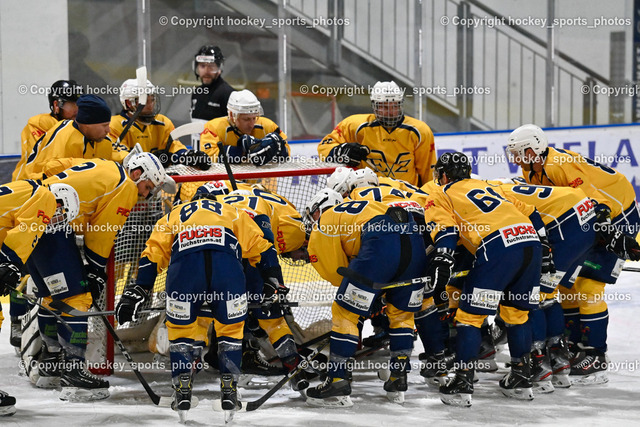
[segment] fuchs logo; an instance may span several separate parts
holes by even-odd
[[[584,183],[582,179],[579,177],[569,183],[569,186],[573,188],[576,188]]]
[[[595,210],[595,206],[592,200],[588,198],[585,198],[572,207],[576,213],[580,226],[592,219],[596,214]]]
[[[539,240],[535,229],[533,225],[529,223],[524,223],[522,224],[516,224],[506,227],[500,229],[499,232],[503,240],[505,246],[511,246],[511,245],[525,241],[532,241]]]
[[[42,222],[45,224],[49,224],[51,219],[50,218],[50,217],[45,214],[44,211],[40,210],[38,210],[37,217],[38,218],[42,217]]]
[[[118,207],[116,213],[116,214],[120,214],[126,217],[129,217],[130,213],[130,209],[127,209],[122,207]]]
[[[202,245],[209,244],[224,245],[225,239],[223,227],[209,226],[202,226],[181,232],[178,236],[179,246],[179,250],[183,250],[188,249]]]

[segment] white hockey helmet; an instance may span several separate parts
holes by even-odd
[[[62,229],[77,217],[80,209],[80,204],[79,197],[76,190],[70,185],[62,183],[54,183],[49,186],[49,189],[54,196],[56,200],[60,205],[56,210],[54,215],[51,219],[50,226],[55,230]]]
[[[259,116],[263,116],[263,110],[260,102],[257,98],[251,91],[245,89],[241,91],[235,91],[230,94],[227,104],[227,110],[234,120],[238,114],[255,114]]]
[[[350,187],[349,182],[350,176],[355,172],[351,169],[346,167],[337,167],[334,171],[327,179],[326,183],[327,187],[333,190],[342,195],[348,194],[351,191],[352,187]]]
[[[341,194],[330,188],[325,188],[321,190],[310,199],[305,206],[304,211],[302,216],[307,232],[310,232],[317,221],[312,218],[316,211],[321,213],[334,206],[343,202],[344,200]]]
[[[366,168],[356,170],[349,178],[348,183],[350,190],[353,190],[354,188],[370,186],[378,186],[379,184],[378,176],[376,174],[371,168],[365,167]]]
[[[370,97],[373,111],[378,121],[385,127],[391,128],[397,126],[401,121],[404,115],[403,108],[404,92],[394,81],[382,82],[378,81],[371,90]]]
[[[128,79],[121,85],[119,98],[124,110],[133,113],[137,107],[138,103],[138,99],[140,95],[146,93],[147,95],[147,105],[153,102],[153,107],[150,113],[142,112],[137,119],[144,123],[151,123],[155,117],[160,111],[160,99],[157,95],[159,89],[155,86],[147,79],[145,87],[139,87],[136,79]],[[127,106],[127,101],[129,101],[129,106]]]
[[[528,148],[532,149],[536,156],[540,156],[547,150],[548,144],[548,140],[543,130],[538,126],[531,124],[527,124],[517,128],[509,135],[506,150],[509,160],[513,163],[521,163],[525,158],[525,152]]]
[[[231,195],[250,196],[254,194],[249,190],[245,189],[244,189],[237,189],[232,191],[229,193],[230,197]]]
[[[145,152],[139,154],[131,159],[130,160],[127,165],[127,170],[130,175],[133,170],[141,167],[142,173],[138,179],[139,180],[133,181],[137,184],[144,180],[149,180],[155,186],[154,190],[159,190],[167,179],[167,176],[164,168],[157,157],[151,153]]]

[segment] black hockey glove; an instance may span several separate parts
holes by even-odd
[[[284,139],[275,133],[271,133],[261,140],[256,140],[256,144],[252,145],[247,152],[250,161],[256,166],[262,166],[272,161],[277,156],[282,156],[282,151],[286,152]]]
[[[18,267],[11,263],[2,263],[0,266],[0,295],[4,296],[7,295],[16,288],[20,281],[21,277],[21,273]]]
[[[261,304],[261,309],[264,315],[269,315],[273,305],[284,302],[289,291],[289,288],[280,283],[278,279],[274,277],[269,277],[264,280],[263,297]]]
[[[616,231],[610,234],[610,240],[604,245],[608,251],[612,252],[619,258],[627,260],[636,261],[640,261],[640,246],[636,240],[620,231]]]
[[[425,286],[425,292],[429,292],[435,289],[443,289],[449,282],[453,267],[455,263],[455,260],[450,250],[444,249],[439,249],[427,267],[427,276],[429,280]]]
[[[542,249],[542,265],[541,272],[542,274],[551,273],[555,273],[556,270],[552,255],[552,249],[548,239],[545,235],[544,237],[539,237],[541,243]]]
[[[595,208],[596,214],[594,228],[596,232],[596,237],[598,242],[606,245],[610,240],[615,230],[614,229],[611,222],[611,212],[610,208],[606,205],[602,204],[597,204]]]
[[[149,292],[139,285],[135,285],[126,287],[125,289],[115,311],[116,319],[120,325],[133,320],[137,320],[138,313],[141,307],[148,298]]]
[[[351,167],[355,167],[359,165],[361,161],[365,160],[370,152],[369,148],[358,143],[344,143],[332,149],[329,156],[329,160],[337,163],[341,163]]]
[[[211,164],[211,158],[205,152],[199,151],[188,151],[184,156],[185,160],[184,163],[185,165],[194,167],[201,170],[206,170],[210,168]]]
[[[107,277],[106,273],[98,270],[92,270],[87,273],[87,281],[88,289],[92,296],[94,302],[99,301],[107,285]]]

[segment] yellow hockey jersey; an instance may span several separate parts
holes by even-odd
[[[527,183],[543,185],[569,187],[582,189],[586,195],[600,203],[606,204],[611,210],[612,217],[616,217],[635,202],[635,192],[632,185],[624,175],[612,168],[600,164],[571,151],[549,147],[547,156],[544,163],[542,172],[537,173],[533,171],[523,171],[523,175]]]
[[[207,122],[204,130],[200,137],[200,144],[201,150],[208,154],[215,163],[218,160],[219,150],[217,146],[217,141],[222,141],[223,145],[236,146],[239,139],[242,135],[237,130],[229,121],[227,117],[219,117]],[[250,135],[260,140],[270,133],[277,133],[285,142],[288,154],[290,154],[290,147],[286,141],[287,137],[285,133],[281,131],[277,124],[265,117],[259,117]]]
[[[169,135],[175,128],[173,122],[167,117],[161,114],[156,115],[155,119],[148,125],[144,125],[136,121],[130,128],[124,139],[117,144],[115,144],[127,123],[129,119],[123,111],[119,114],[111,117],[109,137],[111,139],[114,151],[114,160],[121,162],[135,145],[139,142],[144,152],[151,152],[157,150],[165,150]],[[175,153],[181,150],[186,150],[186,146],[176,139],[172,143],[169,149],[170,153]]]
[[[0,186],[0,241],[2,245],[0,252],[0,261],[5,262],[12,262],[21,267],[26,262],[56,211],[57,204],[54,196],[47,188],[37,185],[36,181],[26,180],[13,182]]]
[[[238,244],[242,250],[242,258],[248,259],[251,265],[255,266],[261,259],[261,253],[269,249],[271,245],[263,236],[262,232],[256,223],[243,211],[238,209],[231,205],[206,199],[202,199],[175,206],[170,213],[164,216],[157,222],[140,258],[146,258],[157,265],[157,272],[161,271],[168,266],[171,259],[175,259],[181,255],[195,250],[217,248],[235,251]]]
[[[113,155],[113,151],[111,141],[107,138],[99,142],[91,141],[87,140],[81,132],[79,131],[75,122],[71,120],[65,120],[60,122],[46,133],[36,144],[28,157],[24,168],[18,179],[30,178],[35,179],[40,179],[45,165],[49,160],[67,157],[89,159],[99,158],[111,160]]]
[[[340,285],[342,278],[336,271],[339,266],[347,267],[350,260],[357,256],[361,245],[361,233],[366,223],[376,216],[385,214],[389,207],[385,204],[379,202],[362,200],[345,202],[337,205],[323,213],[310,235],[308,249],[310,262],[323,278],[336,286]]]
[[[452,227],[456,230],[459,237],[458,244],[462,244],[470,252],[474,254],[485,238],[494,233],[502,237],[506,245],[525,240],[538,240],[537,233],[528,217],[534,212],[535,208],[522,202],[515,198],[506,194],[501,188],[487,184],[487,182],[473,179],[464,179],[439,187],[430,193],[425,206],[425,222],[432,227],[430,233],[433,240],[437,245],[439,239],[445,237]]]
[[[138,188],[121,165],[113,161],[98,159],[92,159],[65,170],[44,180],[42,184],[47,185],[58,182],[70,185],[77,191],[80,202],[79,214],[71,224],[76,234],[84,234],[85,255],[92,266],[96,268],[104,268],[114,243],[117,232],[121,229],[131,210],[138,200]],[[77,158],[69,161],[78,162]]]
[[[190,201],[199,187],[206,184],[210,184],[220,191],[220,194],[227,194],[233,191],[232,186],[229,180],[216,180],[212,181],[195,181],[182,183],[180,189],[178,196],[182,203]],[[252,189],[251,185],[237,180],[237,188],[241,190],[250,190]]]
[[[595,216],[594,204],[581,189],[568,187],[558,187],[510,184],[498,184],[507,197],[513,197],[529,205],[534,206],[540,215],[545,225],[549,224],[566,214],[572,212],[576,214],[579,222],[582,225]],[[493,184],[490,180],[488,183]]]
[[[390,132],[377,121],[374,114],[356,114],[348,117],[341,121],[331,133],[323,138],[318,147],[319,157],[324,160],[330,153],[333,148],[341,144],[355,142],[368,147],[371,151],[368,157],[378,170],[377,174],[406,181],[414,185],[421,185],[432,179],[432,172],[431,167],[436,161],[436,156],[433,133],[427,124],[411,117],[405,116],[403,122]],[[361,162],[360,168],[367,166],[365,162]]]
[[[25,164],[29,154],[38,140],[51,128],[59,121],[50,113],[45,113],[34,116],[29,119],[27,124],[23,129],[21,135],[21,156],[12,175],[12,181],[16,180]]]
[[[278,218],[275,214],[274,210],[271,205],[264,200],[264,199],[254,195],[228,195],[220,199],[223,203],[231,204],[238,209],[245,211],[253,220],[260,215],[266,216],[269,220],[269,226],[274,234],[278,226]]]
[[[352,200],[366,200],[380,202],[390,206],[400,207],[410,212],[413,212],[422,215],[424,214],[424,210],[420,203],[415,200],[410,200],[407,194],[397,188],[389,186],[372,186],[368,187],[359,187],[352,190],[348,197]]]

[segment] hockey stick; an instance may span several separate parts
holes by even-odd
[[[237,185],[234,177],[227,157],[227,153],[224,150],[223,145],[221,141],[218,141],[217,145],[223,160],[224,165],[230,181],[233,191],[237,190]]]
[[[173,130],[169,135],[164,151],[167,156],[169,156],[169,163],[167,166],[171,165],[171,155],[169,151],[173,141],[178,139],[184,136],[194,134],[196,133],[201,134],[204,130],[205,122],[192,122],[178,127]],[[161,163],[164,160],[160,159]],[[158,151],[157,149],[154,151]]]
[[[154,404],[158,406],[166,407],[170,407],[173,400],[171,397],[159,396],[153,391],[144,377],[136,367],[136,364],[118,336],[115,330],[105,315],[100,315],[104,325],[125,358],[130,365],[132,370]],[[62,301],[57,301],[55,308],[68,314],[74,308]],[[94,308],[99,309],[99,307],[94,303]]]
[[[309,367],[311,361],[331,342],[328,339],[321,344],[307,357],[302,359],[295,369],[291,371],[262,396],[256,400],[247,402],[240,402],[242,407],[235,412],[248,412],[253,411],[259,408],[272,396],[280,389],[294,376],[300,372],[300,371]],[[213,401],[213,409],[216,411],[222,411],[221,401],[217,399]]]
[[[138,90],[143,87],[143,93],[139,94],[138,99],[138,104],[132,116],[127,123],[120,135],[119,135],[115,144],[117,146],[124,138],[128,132],[130,128],[137,119],[146,105],[148,96],[146,88],[147,76],[147,72],[146,65],[136,69],[136,82]]]
[[[52,310],[48,307],[38,302],[38,298],[32,297],[25,294],[16,288],[8,286],[11,290],[16,292],[16,295],[41,308],[53,315],[70,333],[73,333],[73,330],[69,324],[57,313]],[[54,309],[58,309],[52,306]]]
[[[385,290],[394,288],[420,284],[423,285],[431,281],[429,277],[419,277],[407,280],[398,281],[384,284],[374,282],[363,275],[351,269],[344,267],[339,267],[336,272],[349,280],[358,282],[376,290]]]
[[[630,267],[632,266],[626,267],[626,266],[622,268],[622,271],[636,272],[640,272],[640,267]]]
[[[82,311],[75,308],[67,304],[62,301],[54,301],[51,305],[54,309],[62,311],[72,316],[81,317],[85,317],[106,316],[115,315],[115,310],[105,311]],[[138,314],[146,314],[158,311],[162,311],[165,310],[165,307],[154,307],[138,311]]]

